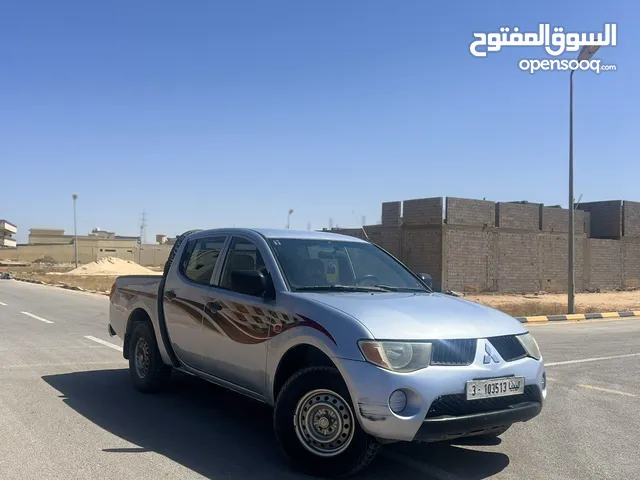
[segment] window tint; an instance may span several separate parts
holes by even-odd
[[[251,241],[238,237],[233,239],[226,258],[220,284],[223,288],[231,289],[231,272],[235,270],[262,270],[265,275],[267,272],[263,258],[256,246]]]
[[[189,243],[186,248],[185,258],[181,267],[182,273],[193,282],[207,285],[209,284],[219,256],[226,238],[223,235],[218,237],[210,237],[194,240]]]

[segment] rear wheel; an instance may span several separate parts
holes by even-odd
[[[135,325],[129,344],[129,367],[131,379],[134,386],[137,390],[145,393],[149,393],[158,391],[165,387],[170,378],[171,369],[163,363],[158,348],[154,332],[150,324],[145,322]]]
[[[354,474],[368,465],[375,457],[380,447],[380,443],[364,432],[359,425],[355,416],[348,390],[338,371],[330,367],[310,367],[296,372],[284,385],[277,399],[274,411],[274,427],[277,438],[285,454],[298,469],[310,475],[338,477]]]

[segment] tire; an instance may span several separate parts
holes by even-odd
[[[276,401],[274,411],[274,430],[278,441],[284,453],[296,468],[309,475],[328,477],[346,477],[362,470],[374,459],[380,448],[380,443],[374,438],[363,431],[358,423],[348,390],[340,374],[334,367],[309,367],[296,372],[283,386]],[[322,437],[318,430],[324,428],[327,436]],[[331,440],[328,442],[314,441],[312,435],[318,440]],[[311,422],[314,417],[318,422]]]
[[[164,364],[160,355],[152,326],[149,323],[143,322],[135,325],[129,344],[129,369],[132,382],[135,389],[144,393],[151,393],[160,391],[166,386],[170,378],[171,368]]]

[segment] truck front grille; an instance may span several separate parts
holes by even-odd
[[[525,386],[524,394],[510,396],[466,401],[466,394],[456,394],[441,396],[434,400],[427,414],[427,418],[443,416],[457,416],[501,410],[523,402],[540,402],[540,397],[539,388],[534,385]]]
[[[432,352],[431,365],[450,366],[469,365],[473,362],[476,353],[477,343],[477,339],[459,339],[455,340],[442,340],[434,341],[432,345]]]
[[[527,356],[525,349],[515,335],[509,335],[505,336],[493,337],[487,339],[493,345],[503,359],[508,362],[523,358]]]

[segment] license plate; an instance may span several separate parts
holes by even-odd
[[[525,381],[525,377],[507,377],[501,378],[467,381],[466,396],[467,400],[472,400],[499,397],[516,395],[524,393]]]

